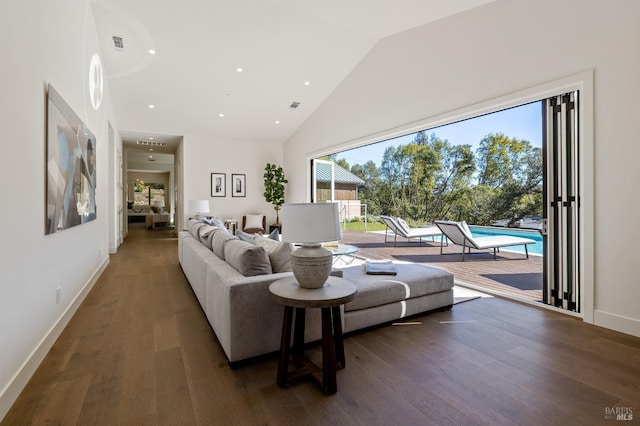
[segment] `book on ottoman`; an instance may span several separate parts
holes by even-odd
[[[372,275],[396,275],[397,273],[395,266],[391,260],[377,261],[371,261],[367,260],[365,264],[366,273]]]

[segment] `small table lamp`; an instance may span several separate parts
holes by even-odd
[[[283,205],[281,215],[283,234],[283,241],[302,244],[302,246],[291,253],[291,262],[294,275],[299,285],[305,288],[319,288],[323,286],[331,271],[333,256],[331,252],[321,247],[322,242],[335,241],[341,238],[339,222],[338,203],[292,203]]]
[[[209,200],[189,200],[189,213],[195,212],[198,219],[202,219],[205,214],[210,212]]]
[[[153,199],[152,204],[157,211],[157,213],[161,213],[160,214],[164,213],[164,210],[165,204],[164,200],[154,200]]]

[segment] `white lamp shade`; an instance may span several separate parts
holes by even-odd
[[[209,200],[190,200],[189,203],[189,213],[194,213],[198,214],[203,213],[207,213],[210,211]]]
[[[281,217],[283,241],[288,242],[304,244],[312,244],[339,240],[341,236],[340,230],[338,204],[336,203],[292,203],[283,205],[280,215]]]
[[[165,203],[164,200],[153,200],[152,203],[155,207],[165,207]]]

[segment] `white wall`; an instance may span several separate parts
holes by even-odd
[[[109,254],[115,254],[118,248],[123,241],[125,232],[124,227],[124,220],[126,217],[126,204],[124,204],[123,187],[127,183],[123,181],[123,152],[122,139],[112,126],[108,128],[107,138],[108,142],[109,180],[109,188],[116,188],[109,195]]]
[[[64,325],[75,308],[74,300],[80,299],[108,263],[110,202],[108,130],[107,121],[111,118],[108,92],[99,111],[93,111],[88,95],[89,60],[98,48],[89,1],[84,0],[34,0],[26,2],[0,2],[0,38],[6,41],[0,44],[0,77],[3,83],[0,110],[3,152],[0,158],[0,174],[4,204],[0,212],[2,235],[0,242],[0,418],[4,416]],[[97,138],[97,220],[53,234],[45,236],[46,127],[46,83],[51,83],[75,112],[89,127]],[[61,287],[61,302],[56,304],[56,287]]]
[[[282,145],[250,141],[240,141],[226,140],[212,141],[208,135],[192,135],[184,135],[182,160],[184,179],[183,205],[184,221],[196,212],[188,212],[189,200],[197,200],[206,199],[210,200],[211,214],[223,218],[235,218],[240,224],[243,214],[267,214],[267,225],[275,222],[275,213],[272,205],[266,202],[263,195],[264,191],[263,175],[265,167],[268,162],[282,165]],[[211,197],[211,173],[226,173],[226,197]],[[246,174],[246,197],[231,197],[231,180],[232,174]],[[289,175],[285,168],[285,176]]]
[[[587,164],[595,178],[594,218],[595,262],[593,270],[595,309],[591,316],[597,324],[640,336],[640,284],[640,263],[637,259],[638,211],[637,183],[640,179],[640,146],[637,142],[640,92],[640,2],[633,0],[604,1],[600,0],[499,0],[482,7],[387,38],[376,46],[292,138],[285,143],[284,164],[290,179],[287,196],[294,199],[305,198],[307,191],[307,157],[312,153],[331,151],[330,147],[340,146],[390,133],[427,119],[552,81],[590,69],[594,70],[595,123],[584,123],[595,128],[594,145],[595,165]]]

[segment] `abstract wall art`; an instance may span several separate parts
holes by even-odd
[[[79,117],[63,99],[59,93],[49,84],[47,96],[47,182],[45,234],[50,234],[94,220],[97,216],[96,199],[96,138]]]

